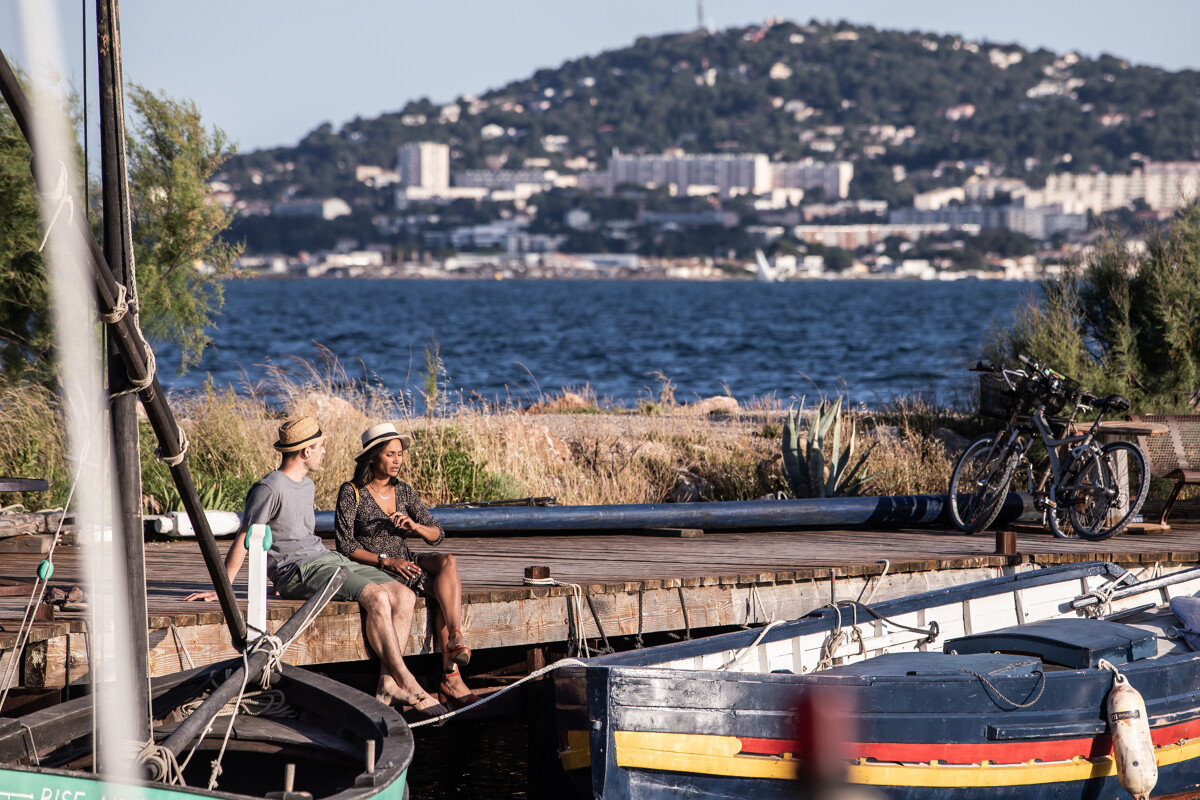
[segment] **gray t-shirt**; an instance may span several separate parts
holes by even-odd
[[[314,507],[315,485],[308,476],[297,482],[276,469],[253,485],[247,495],[243,516],[243,525],[266,524],[270,525],[273,542],[268,554],[267,576],[276,586],[290,578],[299,565],[316,556],[331,552],[315,534],[315,516]]]

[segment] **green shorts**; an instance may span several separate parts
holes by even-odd
[[[280,596],[289,599],[306,599],[316,594],[326,585],[339,567],[346,566],[350,573],[341,587],[334,595],[334,600],[357,601],[368,584],[384,584],[394,581],[393,577],[374,567],[355,562],[334,551],[315,557],[301,564],[289,579],[276,586],[276,590]]]

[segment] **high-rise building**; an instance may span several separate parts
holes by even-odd
[[[695,154],[627,155],[617,153],[609,161],[609,175],[612,186],[628,183],[643,185],[673,186],[680,195],[711,191],[723,197],[741,194],[762,194],[771,190],[771,169],[768,157],[763,154]]]
[[[450,184],[449,148],[446,144],[431,142],[420,142],[402,145],[398,149],[398,169],[401,186],[419,188],[437,192],[447,189]]]

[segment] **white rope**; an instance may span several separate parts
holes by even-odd
[[[69,190],[69,176],[66,164],[60,160],[59,164],[60,168],[58,180],[54,189],[45,196],[47,204],[57,202],[57,207],[52,218],[48,224],[42,241],[38,248],[39,252],[43,252],[53,229],[64,207],[69,209],[69,221],[73,223],[74,215],[74,200]]]
[[[281,668],[283,652],[311,626],[317,615],[316,611],[323,607],[337,590],[332,587],[332,580],[320,591],[325,599],[314,607],[314,611],[286,643],[274,635],[264,634],[242,653],[243,669],[243,677],[241,687],[229,715],[229,722],[217,757],[211,762],[212,770],[207,790],[213,791],[223,770],[221,764],[237,715],[243,704],[249,679],[249,659],[251,654],[264,650],[269,650],[268,659],[259,677],[259,681],[264,691],[270,690],[270,678],[274,671]],[[219,712],[212,717],[205,729],[195,740],[187,758],[180,768],[181,772],[187,766],[200,743],[209,732],[218,716],[223,715]],[[222,713],[230,704],[226,704],[221,708]]]
[[[557,669],[568,666],[587,666],[583,661],[573,658],[565,658],[536,671],[510,685],[491,694],[475,703],[434,718],[409,723],[408,728],[415,728],[433,724],[441,724],[447,720],[465,711],[476,709],[525,683]]]
[[[746,655],[756,648],[761,643],[767,632],[778,625],[783,624],[784,620],[771,620],[760,632],[754,642],[745,648],[735,657],[717,669],[720,671],[727,671],[731,669],[742,661]]]
[[[842,617],[839,604],[833,603],[824,607],[831,607],[835,610],[837,622],[833,630],[822,645],[822,655],[814,671],[820,671],[833,667],[834,654],[837,650],[846,640],[847,635],[842,629]],[[850,637],[858,640],[861,647],[862,639],[862,633],[857,627],[857,615],[858,605],[854,604]]]
[[[861,592],[857,602],[867,605],[873,597],[876,591],[886,577],[890,568],[890,559],[883,559],[875,563],[883,563],[884,567],[877,580],[873,584],[869,576]],[[863,593],[867,591],[868,586],[872,587],[870,592],[864,600]]]
[[[103,322],[109,324],[116,324],[125,316],[129,309],[129,305],[127,301],[127,295],[128,291],[125,285],[116,282],[117,292],[117,296],[115,304],[110,311],[100,314],[100,317]]]
[[[155,380],[157,367],[154,352],[143,339],[143,352],[145,356],[145,366],[146,374],[144,378],[137,380],[129,376],[130,387],[118,392],[110,393],[110,400],[134,393],[139,393],[150,387]],[[179,461],[171,462],[171,458],[182,460],[182,456],[186,451],[186,438],[177,426],[183,445],[180,453],[176,457],[166,458],[159,455],[160,459],[167,462],[170,466],[174,466]],[[156,454],[160,453],[156,448]]]
[[[287,701],[285,693],[279,689],[269,689],[267,690],[246,692],[242,698],[240,703],[233,699],[226,703],[215,715],[219,717],[239,713],[249,716],[278,717],[295,717],[299,712]],[[178,709],[186,715],[191,715],[205,700],[200,698],[181,705]]]
[[[185,643],[183,643],[181,636],[175,624],[171,622],[170,627],[177,648],[177,652],[180,652],[186,657],[188,669],[193,669],[195,666],[192,658]],[[183,666],[181,658],[181,670]]]
[[[152,774],[163,776],[161,782],[171,786],[187,786],[183,776],[183,771],[174,754],[170,749],[157,744],[151,740],[142,744],[140,751],[137,756],[137,763],[143,765],[151,765]]]
[[[1115,686],[1127,683],[1127,678],[1119,672],[1113,664],[1104,659],[1099,659],[1096,665],[1098,669],[1111,671],[1113,674],[1114,687]]]
[[[583,589],[581,585],[572,583],[561,582],[553,578],[533,578],[527,577],[523,579],[525,585],[538,586],[557,586],[569,588],[571,592],[571,603],[573,607],[577,639],[573,642],[568,642],[569,649],[573,644],[574,653],[571,654],[576,657],[590,657],[591,653],[583,627]]]
[[[8,506],[0,506],[0,514],[6,514],[17,513],[19,509],[21,512],[25,511],[24,505],[20,503],[16,503]]]
[[[210,792],[216,789],[219,776],[223,773],[222,762],[232,730],[237,717],[236,707],[240,707],[249,678],[249,666],[248,661],[250,652],[254,648],[248,648],[242,652],[243,666],[243,676],[234,711],[230,716],[228,726],[223,738],[222,744],[217,756],[211,763],[212,769],[207,788]],[[202,736],[197,739],[197,745],[203,737]],[[213,721],[217,718],[214,714]]]

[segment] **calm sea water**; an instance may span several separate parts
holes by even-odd
[[[599,397],[629,405],[657,393],[656,371],[670,378],[680,401],[729,392],[741,400],[772,395],[782,399],[845,387],[853,401],[871,403],[896,395],[920,392],[947,399],[968,383],[965,371],[978,357],[989,325],[1004,320],[1037,288],[1026,283],[990,282],[815,281],[772,284],[737,282],[422,281],[309,279],[305,280],[229,282],[225,288],[226,304],[200,366],[182,377],[165,367],[159,377],[175,391],[196,388],[209,376],[219,385],[261,381],[268,363],[286,365],[293,356],[318,364],[322,347],[337,356],[352,380],[377,380],[393,391],[418,394],[425,349],[436,338],[452,390],[523,402],[565,386],[590,385]],[[176,365],[179,357],[164,347],[159,365]]]

